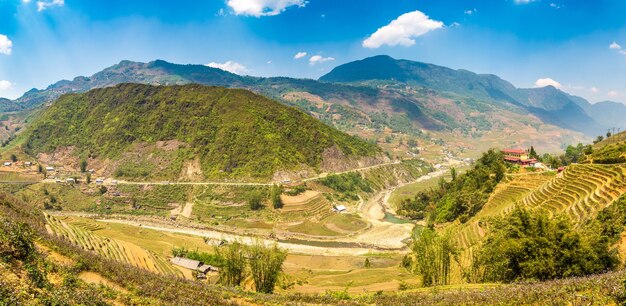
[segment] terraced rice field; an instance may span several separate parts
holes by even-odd
[[[456,233],[455,240],[458,247],[462,249],[467,249],[481,241],[485,234],[485,229],[481,226],[483,221],[489,217],[502,215],[513,209],[515,203],[522,199],[538,187],[550,180],[553,176],[549,174],[536,173],[538,174],[533,174],[510,176],[498,185],[485,205],[482,210],[465,224],[456,224],[449,228]]]
[[[562,213],[571,219],[577,226],[594,217],[601,210],[608,206],[626,192],[626,164],[609,165],[589,164],[569,165],[561,175],[545,183],[522,199],[521,203],[527,207],[547,212],[551,216]]]
[[[284,207],[280,209],[281,219],[285,222],[286,230],[290,232],[308,236],[313,236],[318,238],[344,236],[364,229],[369,225],[357,216],[352,214],[336,213],[332,211],[332,204],[322,194],[315,191],[308,191],[295,197],[282,196]]]
[[[307,191],[301,195],[294,197],[289,197],[283,196],[284,207],[280,209],[282,217],[286,220],[302,220],[302,219],[314,217],[318,220],[320,220],[333,214],[332,209],[332,204],[320,193],[313,191]]]
[[[607,165],[589,164],[577,164],[568,166],[564,172],[555,176],[540,174],[535,174],[511,176],[497,187],[484,207],[477,215],[464,224],[454,224],[446,227],[453,232],[457,246],[461,249],[468,249],[482,240],[485,234],[485,228],[480,225],[490,216],[502,215],[513,209],[516,203],[524,207],[546,213],[550,215],[563,214],[570,218],[575,225],[579,225],[592,218],[601,210],[608,206],[626,192],[626,164]]]
[[[181,275],[180,271],[174,267],[164,258],[128,242],[112,239],[101,236],[92,231],[100,229],[99,225],[88,224],[84,222],[80,222],[72,223],[71,219],[65,221],[46,214],[47,226],[48,231],[66,239],[83,248],[110,259],[125,263],[157,273],[171,275]]]

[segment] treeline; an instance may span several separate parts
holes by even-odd
[[[353,172],[346,173],[337,175],[333,174],[319,180],[319,183],[334,190],[338,192],[343,196],[343,200],[347,199],[350,200],[358,200],[358,192],[372,192],[372,189],[368,181],[363,178],[359,173]]]
[[[398,213],[413,219],[423,219],[428,215],[430,221],[439,222],[445,222],[452,221],[458,218],[463,222],[467,220],[478,212],[486,202],[490,194],[498,183],[503,179],[507,170],[507,165],[504,161],[502,153],[492,149],[485,153],[477,161],[473,168],[460,176],[456,176],[456,171],[452,169],[452,180],[448,183],[442,178],[439,183],[438,187],[420,192],[412,199],[406,199],[399,206]]]
[[[173,256],[184,257],[200,261],[204,263],[219,267],[219,282],[224,285],[233,287],[239,286],[249,277],[254,281],[256,292],[268,293],[272,293],[278,281],[282,271],[282,265],[287,256],[287,252],[277,247],[277,245],[269,246],[257,241],[253,246],[247,246],[239,242],[231,242],[224,246],[216,247],[214,254],[202,252],[185,250],[185,248],[175,248],[171,251]]]
[[[615,270],[619,265],[616,245],[626,225],[626,195],[612,205],[601,211],[597,217],[576,228],[563,215],[552,218],[517,206],[507,215],[490,219],[486,224],[489,230],[488,235],[482,243],[473,249],[469,264],[462,264],[458,257],[459,251],[452,242],[450,232],[437,233],[432,227],[428,227],[415,237],[411,247],[412,253],[403,259],[403,266],[420,276],[423,286],[448,285],[452,266],[458,267],[463,278],[469,283],[492,282],[503,282],[507,283],[530,280],[542,281],[563,278],[585,276]]]
[[[602,136],[598,136],[593,145],[584,145],[580,143],[575,146],[569,145],[565,150],[564,154],[556,155],[545,154],[538,159],[552,168],[564,166],[574,163],[588,163],[605,164],[626,163],[626,142],[624,137],[625,133],[614,135],[607,133],[606,139]]]
[[[582,162],[589,163],[605,164],[626,163],[626,141],[620,141],[622,142],[611,143],[598,147],[600,148],[591,149],[586,153]]]
[[[524,280],[541,280],[590,275],[606,271],[615,268],[619,262],[616,251],[611,247],[624,229],[625,204],[623,200],[617,210],[603,213],[599,219],[588,223],[580,229],[573,228],[567,218],[559,216],[551,219],[544,214],[540,214],[518,207],[505,216],[493,219],[489,225],[489,234],[476,253],[471,269],[465,272],[465,276],[468,281],[509,282]]]

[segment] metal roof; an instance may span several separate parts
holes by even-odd
[[[186,268],[194,270],[198,269],[201,265],[202,263],[199,261],[186,258],[179,257],[175,257],[171,259],[171,262],[176,265]]]

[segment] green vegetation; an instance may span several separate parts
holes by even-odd
[[[597,143],[597,144],[585,151],[585,155],[581,162],[590,163],[605,164],[626,163],[626,132],[607,137],[605,141]]]
[[[274,209],[279,209],[283,207],[283,203],[280,196],[281,196],[282,190],[282,186],[277,186],[279,185],[274,184],[270,192],[270,195],[272,203]]]
[[[456,255],[456,251],[448,234],[440,235],[432,228],[425,228],[414,238],[414,242],[411,246],[412,256],[406,259],[404,265],[420,276],[422,281],[422,286],[428,286],[445,285],[449,284],[452,259]]]
[[[287,256],[287,252],[283,250],[279,249],[277,245],[270,247],[268,247],[258,242],[256,244],[250,247],[249,253],[251,274],[254,281],[256,292],[272,293],[278,280],[279,273],[282,272],[282,266]]]
[[[527,210],[517,207],[509,214],[504,217],[494,219],[491,223],[490,233],[482,245],[478,261],[474,263],[484,267],[484,281],[500,281],[509,282],[527,279],[541,280],[594,274],[614,268],[618,261],[615,253],[611,251],[609,246],[610,238],[595,231],[577,231],[571,228],[569,221],[563,218],[550,219],[544,214],[534,214]]]
[[[220,282],[226,285],[233,286],[239,286],[246,276],[246,259],[244,250],[245,246],[238,242],[233,242],[222,248],[217,248],[217,255],[222,258],[223,264],[219,272],[220,274]]]
[[[248,197],[248,205],[251,210],[258,210],[262,208],[263,206],[263,202],[262,204],[263,199],[260,193],[256,192],[251,192],[249,196]]]
[[[361,174],[354,172],[347,173],[336,175],[333,174],[319,180],[321,184],[334,190],[342,194],[346,198],[352,200],[358,200],[357,192],[372,192],[372,189],[369,184],[367,180],[362,177]]]
[[[506,172],[506,166],[501,153],[492,149],[485,153],[476,163],[474,167],[450,182],[441,179],[437,188],[419,192],[413,199],[404,200],[399,206],[398,213],[411,218],[420,219],[430,213],[430,220],[437,222],[453,221],[458,218],[463,222],[467,220],[478,212],[486,202],[490,194],[498,183],[503,179]]]
[[[50,152],[62,147],[77,146],[79,156],[94,158],[109,158],[123,161],[115,175],[127,177],[144,177],[172,163],[163,175],[178,176],[185,161],[198,157],[205,177],[210,178],[238,177],[269,178],[276,171],[282,169],[292,169],[306,165],[314,168],[320,166],[323,151],[336,146],[348,157],[371,156],[379,153],[379,149],[366,142],[333,129],[297,110],[244,90],[236,90],[196,85],[176,86],[154,86],[131,84],[123,84],[112,88],[96,89],[84,94],[70,94],[62,97],[32,123],[25,135],[24,151],[32,155],[42,152]],[[141,153],[149,149],[149,144],[163,153],[151,155],[153,160]],[[159,150],[156,141],[177,141]]]
[[[225,261],[223,257],[217,254],[213,254],[196,250],[189,250],[184,247],[176,247],[172,249],[172,256],[177,257],[182,257],[191,259],[199,261],[205,264],[211,265],[217,267],[221,267],[225,266]]]

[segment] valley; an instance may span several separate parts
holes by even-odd
[[[591,121],[584,102],[555,88],[520,89],[497,77],[385,57],[375,57],[340,66],[318,80],[243,77],[207,66],[183,66],[161,61],[146,63],[124,61],[89,78],[79,78],[25,94],[0,122],[4,125],[0,185],[4,214],[18,216],[38,237],[35,255],[50,254],[50,259],[36,259],[55,267],[42,282],[78,282],[80,290],[110,290],[108,302],[127,304],[136,299],[138,304],[203,304],[206,300],[188,300],[197,294],[179,295],[202,287],[204,299],[218,298],[218,303],[267,304],[273,299],[318,304],[413,303],[417,298],[436,305],[438,296],[444,296],[448,305],[485,292],[488,303],[515,304],[529,296],[512,293],[529,280],[540,280],[535,297],[538,305],[552,299],[569,300],[552,289],[565,282],[569,291],[604,302],[622,300],[623,287],[611,292],[626,260],[624,197],[626,193],[625,132],[596,138],[593,145],[586,145],[600,128],[594,123],[581,128],[577,120]],[[156,283],[125,280],[119,269],[130,270],[137,279],[151,278],[178,288],[166,296],[153,292]],[[264,288],[259,282],[260,263],[276,263],[272,282]],[[498,252],[520,260],[552,260],[548,266],[532,261],[509,268]],[[367,68],[372,65],[391,69],[391,75],[378,75]],[[0,273],[22,280],[24,273],[0,269]],[[525,156],[523,160],[507,157],[505,147]],[[612,285],[593,287],[594,279],[609,279]],[[424,82],[424,73],[441,82]],[[104,284],[106,289],[93,289],[90,284]],[[498,292],[506,292],[508,296],[498,301]]]

